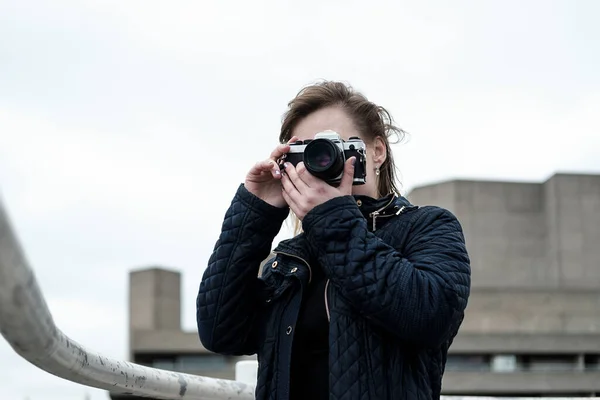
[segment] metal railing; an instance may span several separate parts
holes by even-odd
[[[16,237],[4,208],[0,201],[0,331],[14,350],[29,362],[54,375],[74,382],[120,394],[132,394],[138,396],[169,400],[173,399],[215,400],[230,399],[249,400],[254,398],[254,386],[241,382],[217,379],[157,369],[110,358],[89,350],[68,337],[55,325],[39,287],[34,274]]]
[[[32,270],[29,266],[24,253],[13,231],[6,213],[0,200],[0,331],[14,350],[29,362],[53,375],[81,384],[119,394],[129,394],[141,397],[169,400],[181,399],[198,400],[247,400],[254,399],[254,384],[256,373],[256,364],[252,362],[240,362],[236,367],[236,381],[211,378],[157,369],[110,358],[89,350],[68,337],[55,325]],[[457,400],[466,399],[470,397],[445,397]],[[493,399],[478,397],[478,400]]]

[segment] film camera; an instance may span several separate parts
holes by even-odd
[[[363,185],[366,181],[366,147],[364,142],[358,137],[352,137],[345,141],[335,132],[330,130],[317,133],[313,139],[293,142],[290,146],[290,151],[283,156],[280,160],[280,164],[288,162],[295,166],[302,160],[307,170],[314,176],[323,180],[327,183],[333,186],[338,186],[341,181],[343,173],[345,161],[354,155],[356,158],[354,172],[353,185]]]

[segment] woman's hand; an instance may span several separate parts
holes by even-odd
[[[276,207],[284,208],[287,204],[282,195],[281,188],[281,173],[277,161],[282,155],[288,152],[290,148],[289,144],[295,142],[297,139],[294,135],[287,144],[280,144],[275,148],[268,159],[256,163],[249,171],[245,179],[244,185],[247,190],[264,201]]]
[[[284,164],[285,169],[282,175],[281,182],[283,187],[281,191],[284,200],[299,219],[302,220],[306,214],[316,206],[321,204],[333,198],[352,194],[352,187],[354,175],[354,167],[355,157],[351,157],[345,164],[342,178],[339,187],[334,187],[328,184],[324,181],[315,177],[308,172],[302,162],[298,163],[296,167],[288,163]]]

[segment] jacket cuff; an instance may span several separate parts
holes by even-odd
[[[349,195],[345,196],[340,196],[329,200],[315,207],[306,214],[302,222],[302,228],[308,235],[313,227],[318,225],[323,218],[340,213],[345,210],[355,213],[357,218],[363,218],[362,214],[359,209],[353,196]]]
[[[249,208],[264,217],[280,220],[283,222],[289,214],[289,207],[284,207],[282,208],[271,205],[253,194],[246,189],[243,183],[238,188],[235,196]]]

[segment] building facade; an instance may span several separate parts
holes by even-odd
[[[458,217],[463,226],[472,264],[472,292],[462,328],[452,347],[443,384],[445,394],[542,396],[575,395],[584,396],[600,392],[600,175],[556,174],[543,183],[482,182],[478,181],[453,181],[416,188],[407,196],[415,205],[435,204],[449,209]]]
[[[450,350],[443,385],[443,394],[454,395],[510,396],[587,396],[600,393],[600,175],[556,174],[546,181],[538,183],[500,182],[456,180],[416,188],[406,196],[415,205],[433,204],[449,209],[459,218],[464,230],[472,266],[472,290],[463,325]],[[202,348],[196,332],[181,331],[180,277],[177,272],[157,268],[131,272],[130,277],[130,360],[140,364],[206,376],[234,379],[234,363],[243,358],[230,358],[213,354]]]

